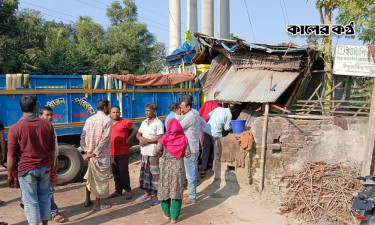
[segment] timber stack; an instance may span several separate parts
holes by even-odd
[[[287,183],[288,187],[287,197],[284,202],[280,210],[282,214],[292,212],[310,222],[318,222],[322,220],[335,221],[345,224],[356,224],[356,219],[351,207],[355,193],[364,188],[358,179],[360,173],[358,168],[352,167],[345,167],[339,164],[329,164],[321,162],[306,162],[301,171],[294,171],[282,177],[281,181]]]

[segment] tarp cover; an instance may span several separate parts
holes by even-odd
[[[190,63],[192,58],[194,57],[196,53],[195,50],[195,45],[193,45],[187,42],[184,42],[184,43],[171,53],[171,55],[170,55],[165,58],[167,63],[167,66],[173,65],[177,65],[182,63],[182,59],[183,59],[185,63]]]
[[[177,73],[172,73],[164,75],[162,74],[153,74],[137,75],[137,76],[133,74],[121,75],[109,74],[109,77],[110,76],[127,83],[128,84],[138,86],[153,86],[174,85],[183,82],[192,80],[195,78],[195,74],[191,72],[187,71],[183,71],[185,72]]]

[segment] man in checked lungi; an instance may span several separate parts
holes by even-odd
[[[140,188],[144,190],[145,194],[135,200],[141,202],[149,200],[154,197],[150,204],[152,206],[159,204],[160,202],[157,197],[158,184],[159,178],[159,157],[153,154],[155,148],[156,148],[158,141],[164,133],[164,127],[162,122],[156,117],[157,107],[154,103],[148,103],[145,107],[146,120],[142,122],[140,127],[136,136],[140,143],[142,159],[141,160],[142,164],[141,165],[139,181],[140,179]]]
[[[110,159],[110,140],[112,124],[111,118],[107,116],[109,113],[110,106],[108,100],[98,100],[97,107],[98,113],[87,119],[81,137],[81,146],[83,150],[87,152],[86,161],[89,161],[88,169],[84,177],[87,180],[86,185],[86,199],[84,203],[84,207],[90,207],[91,205],[90,192],[96,197],[93,207],[93,211],[97,211],[110,208],[110,206],[101,204],[101,198],[107,197],[109,194],[109,183],[112,177]]]

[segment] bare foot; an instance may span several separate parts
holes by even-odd
[[[163,215],[165,216],[163,217],[167,220],[171,220],[172,219],[168,216]]]
[[[87,200],[89,201],[85,200],[84,205],[85,208],[90,207],[92,204],[91,200]]]
[[[177,220],[173,219],[171,219],[171,224],[173,224],[177,223]]]

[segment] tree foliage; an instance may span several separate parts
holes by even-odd
[[[372,0],[340,0],[340,4],[338,6],[339,10],[339,14],[337,18],[336,18],[339,23],[343,24],[347,24],[351,21],[355,21],[355,27],[358,34],[359,40],[361,40],[366,44],[375,44],[375,2]]]
[[[111,26],[105,29],[88,17],[79,17],[76,22],[69,24],[53,21],[47,21],[42,17],[40,12],[33,10],[18,10],[18,0],[2,0],[0,4],[0,74],[9,73],[58,74],[103,74],[108,73],[123,74],[128,73],[139,74],[156,72],[164,66],[165,46],[156,40],[155,36],[149,32],[146,25],[137,20],[137,8],[134,0],[125,0],[121,3],[116,0],[107,10],[107,17],[111,22]]]

